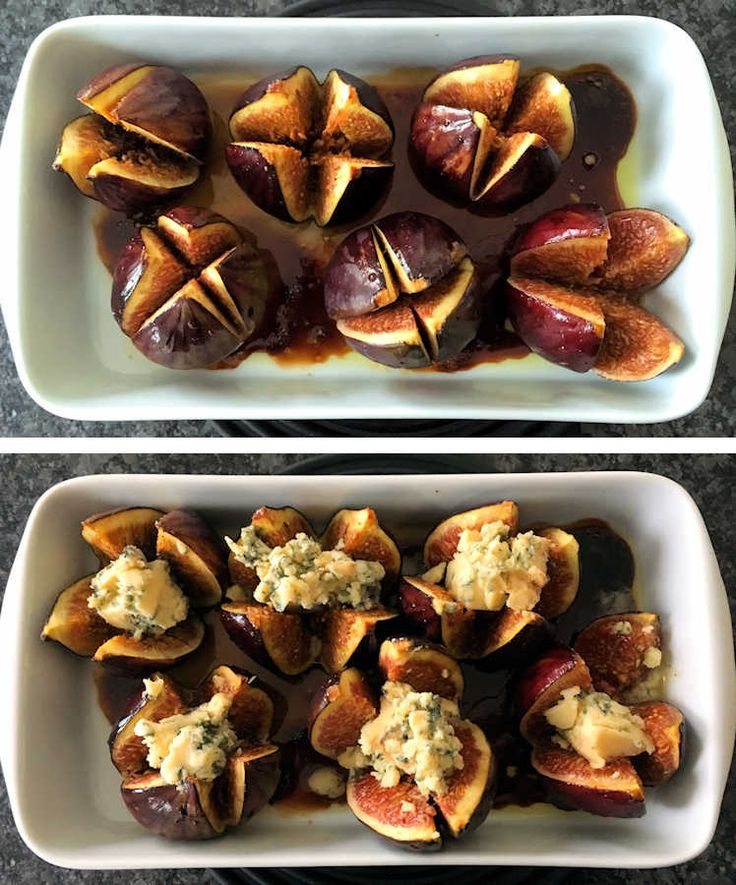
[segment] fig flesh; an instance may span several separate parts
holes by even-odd
[[[652,702],[633,705],[632,710],[635,714],[643,719],[645,730],[654,743],[655,748],[652,754],[643,753],[633,758],[632,763],[645,786],[656,786],[670,780],[679,770],[682,760],[685,730],[683,714],[676,708],[663,702]]]
[[[321,538],[320,542],[323,549],[338,549],[351,558],[379,562],[385,569],[384,586],[389,586],[395,582],[401,571],[401,555],[395,542],[380,525],[375,512],[371,507],[358,510],[341,509],[332,517]]]
[[[200,608],[213,606],[220,601],[223,587],[227,579],[227,565],[224,546],[219,538],[198,513],[192,510],[181,509],[168,512],[156,522],[157,534],[156,550],[158,557],[168,561],[174,574],[194,606]]]
[[[386,681],[406,683],[418,692],[430,692],[451,700],[460,701],[464,688],[464,681],[461,668],[455,660],[446,654],[441,649],[411,638],[392,638],[384,641],[379,649],[378,666]]]
[[[315,698],[309,720],[309,741],[314,750],[326,758],[335,759],[346,750],[358,744],[362,727],[377,716],[378,708],[373,693],[360,671],[354,668],[348,668],[328,680],[322,691]]]
[[[156,521],[165,515],[158,509],[142,507],[117,509],[92,515],[83,520],[81,526],[81,535],[104,564],[118,558],[126,546],[134,546],[141,550],[147,559],[154,559],[156,546]]]
[[[460,739],[462,746],[463,767],[453,772],[448,779],[446,792],[433,797],[444,822],[452,837],[459,838],[472,832],[485,821],[492,805],[496,774],[496,763],[490,746],[481,729],[471,721],[461,720],[453,724],[456,736]]]
[[[516,701],[516,708],[521,717],[519,729],[522,737],[534,742],[552,731],[551,727],[543,714],[558,701],[562,691],[577,685],[584,691],[592,689],[593,685],[588,667],[582,657],[573,650],[565,647],[555,647],[548,651],[526,670],[517,688]]]
[[[96,611],[88,606],[88,598],[92,592],[91,581],[94,575],[89,575],[72,584],[61,592],[55,601],[50,614],[41,632],[41,638],[58,642],[77,655],[92,658],[99,647],[116,635],[119,631],[106,622]]]
[[[367,645],[364,655],[371,657],[371,650],[375,655],[375,631],[378,624],[395,619],[397,614],[384,608],[378,608],[367,611],[360,611],[348,608],[325,609],[318,617],[318,630],[321,642],[319,660],[324,669],[329,673],[336,673],[361,656],[363,652],[362,647]]]
[[[204,638],[204,624],[196,614],[190,614],[187,619],[166,631],[163,635],[143,637],[138,639],[127,633],[118,633],[100,645],[91,658],[110,667],[126,671],[137,672],[171,667],[199,648]]]
[[[453,515],[444,520],[430,533],[425,541],[423,551],[425,564],[430,568],[442,562],[450,562],[456,552],[461,533],[466,530],[476,531],[486,524],[500,521],[508,525],[511,535],[518,531],[518,506],[512,501],[503,501]]]
[[[548,620],[552,620],[565,613],[576,599],[580,582],[580,568],[579,545],[575,536],[559,528],[552,527],[536,532],[551,542],[548,563],[548,581],[542,588],[539,601],[533,610]]]

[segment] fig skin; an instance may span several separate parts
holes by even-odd
[[[330,677],[325,683],[321,691],[316,694],[311,705],[308,720],[309,741],[313,749],[322,756],[334,760],[347,749],[357,745],[363,725],[378,715],[378,707],[374,693],[360,671],[355,668],[349,668]]]
[[[224,544],[218,536],[197,512],[189,509],[180,509],[169,512],[156,522],[157,538],[156,550],[158,557],[168,561],[176,578],[181,584],[194,607],[207,607],[216,605],[222,597],[222,588],[227,580],[227,562]]]
[[[338,672],[350,664],[356,665],[361,664],[369,665],[375,658],[379,641],[377,636],[382,624],[397,618],[396,612],[381,607],[366,611],[359,611],[347,608],[327,609],[316,616],[316,628],[321,640],[319,662],[328,673]]]
[[[157,835],[172,839],[192,841],[210,839],[219,835],[208,819],[203,809],[199,792],[196,785],[191,781],[179,786],[165,783],[158,773],[151,775],[131,776],[121,784],[121,795],[128,810],[138,823]]]
[[[263,211],[285,222],[302,222],[308,218],[306,199],[308,188],[309,164],[296,149],[284,146],[278,151],[269,150],[270,146],[234,142],[226,146],[226,158],[231,174],[242,191]],[[284,190],[290,174],[294,176],[294,198],[290,201]],[[276,161],[283,161],[283,181]]]
[[[508,315],[515,330],[529,348],[547,360],[579,373],[584,373],[596,366],[596,362],[602,350],[606,328],[605,314],[596,298],[537,279],[510,277],[504,287]]]
[[[460,719],[453,724],[456,735],[462,743],[463,768],[455,771],[447,780],[447,793],[433,797],[445,827],[453,838],[458,839],[476,830],[485,820],[492,807],[496,783],[497,769],[495,757],[483,732],[475,723]]]
[[[408,305],[402,301],[371,313],[337,321],[337,327],[350,347],[370,360],[390,368],[413,369],[430,367],[432,360],[420,333],[415,314]]]
[[[501,209],[509,210],[530,202],[549,188],[558,176],[560,168],[560,160],[549,144],[541,136],[530,133],[517,133],[510,136],[497,155],[491,170],[488,181],[481,186],[473,197],[475,204],[482,208]]]
[[[577,685],[584,691],[592,689],[593,685],[587,665],[581,656],[570,648],[559,646],[549,650],[525,671],[517,688],[515,702],[516,711],[521,718],[519,729],[522,736],[531,742],[552,732],[552,728],[547,722],[544,716],[545,711],[557,702],[563,690]]]
[[[542,589],[539,601],[533,610],[548,620],[556,619],[566,612],[574,602],[577,596],[580,580],[579,544],[573,535],[559,528],[552,527],[536,532],[541,536],[547,538],[552,544],[548,561],[548,581]]]
[[[113,561],[119,557],[126,546],[134,546],[140,549],[148,560],[155,558],[156,538],[156,521],[164,516],[164,512],[153,508],[141,507],[116,509],[91,515],[82,521],[81,526],[82,537],[92,549],[103,564]]]
[[[358,316],[377,310],[394,302],[399,296],[398,289],[385,272],[376,247],[376,236],[371,226],[357,229],[343,240],[334,253],[325,271],[324,286],[325,310],[332,319],[340,319]]]
[[[205,631],[203,621],[196,615],[191,612],[188,618],[158,637],[152,636],[136,639],[131,635],[119,632],[98,647],[91,659],[106,666],[129,673],[137,674],[155,669],[165,669],[178,663],[198,649],[204,638]]]
[[[502,123],[510,106],[517,83],[520,65],[517,57],[506,54],[490,54],[463,59],[441,70],[425,89],[423,97],[424,101],[447,105],[451,107],[465,107],[484,114],[495,125]],[[467,84],[468,72],[475,70],[477,74],[473,83]],[[463,78],[452,77],[453,72],[462,72]]]
[[[686,729],[682,713],[672,705],[662,702],[651,702],[632,705],[632,712],[643,719],[645,730],[656,746],[652,754],[642,753],[631,760],[645,787],[657,786],[670,780],[680,770],[686,742]]]

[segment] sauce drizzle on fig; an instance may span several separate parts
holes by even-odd
[[[218,364],[215,368],[235,368],[252,353],[265,352],[280,365],[292,368],[305,367],[347,354],[349,349],[322,305],[322,272],[336,245],[348,232],[375,217],[399,211],[414,210],[436,216],[452,226],[465,241],[488,288],[490,305],[493,301],[492,285],[498,277],[504,247],[516,228],[547,211],[572,202],[598,202],[608,212],[624,207],[617,183],[617,167],[632,138],[636,121],[635,102],[627,86],[605,66],[590,65],[556,73],[570,89],[575,103],[577,126],[574,148],[551,188],[536,200],[512,213],[489,218],[448,204],[426,192],[411,168],[407,149],[411,115],[434,71],[428,68],[404,68],[367,78],[379,91],[392,116],[396,132],[392,158],[395,163],[393,183],[386,199],[371,215],[350,226],[321,229],[311,222],[297,225],[281,222],[256,208],[235,184],[224,159],[224,146],[229,142],[227,123],[231,109],[245,85],[260,78],[264,72],[240,76],[204,75],[192,77],[205,94],[214,115],[214,136],[204,176],[181,200],[183,204],[210,207],[255,236],[259,247],[278,266],[283,286],[281,304],[264,333]],[[489,312],[477,338],[456,358],[421,372],[451,372],[468,370],[480,364],[524,357],[529,351],[513,332],[501,328]],[[110,272],[124,244],[134,230],[134,224],[120,214],[100,206],[94,222],[98,254]]]

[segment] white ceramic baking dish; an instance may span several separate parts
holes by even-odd
[[[374,19],[247,19],[96,16],[65,21],[45,31],[33,44],[23,66],[4,137],[1,161],[7,227],[0,247],[6,274],[0,299],[19,375],[29,394],[48,411],[79,420],[339,418],[547,419],[598,422],[652,422],[672,419],[696,408],[709,392],[729,310],[734,274],[734,215],[730,160],[721,118],[703,59],[688,34],[665,21],[641,17]],[[388,370],[353,354],[308,368],[284,368],[260,354],[231,372],[175,372],[152,365],[121,335],[109,312],[109,278],[97,256],[90,220],[95,208],[49,167],[63,124],[80,112],[74,92],[102,67],[123,61],[152,60],[191,72],[277,70],[299,61],[321,74],[334,65],[368,77],[401,66],[440,66],[463,57],[497,50],[514,51],[527,67],[569,68],[590,61],[609,65],[632,88],[640,118],[628,161],[626,203],[654,208],[680,221],[694,238],[687,260],[648,302],[684,338],[688,354],[677,368],[648,383],[627,385],[575,374],[534,357],[480,366],[467,373],[433,374]]]
[[[658,867],[683,861],[701,852],[713,836],[729,765],[735,728],[736,680],[729,613],[723,584],[708,534],[694,502],[678,484],[658,476],[636,473],[562,473],[509,475],[307,477],[107,475],[74,479],[51,488],[35,505],[20,544],[0,616],[0,646],[3,666],[1,758],[15,821],[26,844],[47,861],[68,867],[97,868],[240,866],[352,866],[426,864]],[[223,531],[236,531],[247,514],[262,503],[295,505],[319,523],[341,507],[374,506],[383,522],[403,542],[419,541],[430,527],[448,513],[509,497],[519,502],[524,521],[569,521],[594,515],[609,521],[633,546],[643,604],[659,612],[674,671],[666,697],[683,710],[690,730],[687,758],[676,779],[648,795],[646,816],[637,820],[607,819],[540,806],[494,810],[480,830],[438,854],[411,854],[382,842],[343,808],[300,816],[266,809],[244,827],[214,842],[176,844],[149,834],[128,816],[119,796],[119,777],[110,762],[106,742],[108,726],[97,706],[89,663],[39,639],[39,630],[59,589],[93,568],[94,559],[78,536],[79,521],[88,514],[117,506],[144,504],[166,509],[187,505],[199,509]]]

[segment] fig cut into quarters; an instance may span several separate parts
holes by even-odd
[[[507,210],[531,201],[550,187],[556,178],[561,164],[571,153],[575,134],[574,110],[571,96],[566,86],[550,73],[541,73],[528,78],[519,86],[519,60],[512,56],[496,55],[466,59],[439,73],[426,88],[412,119],[410,142],[413,163],[422,181],[437,196],[462,205]]]
[[[391,180],[394,165],[387,158],[393,142],[393,126],[388,110],[376,90],[364,81],[342,70],[331,70],[321,85],[309,68],[298,66],[265,78],[249,87],[239,98],[229,121],[232,142],[226,148],[227,163],[237,184],[260,209],[284,221],[299,223],[313,217],[319,226],[349,223],[370,211],[381,198]]]

